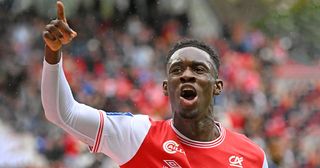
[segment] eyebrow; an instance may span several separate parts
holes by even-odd
[[[168,70],[172,69],[170,68],[181,64],[182,64],[183,61],[181,59],[177,59],[179,60],[174,61],[171,65]],[[216,78],[218,78],[218,72],[216,67],[215,64],[214,64],[210,62],[206,61],[207,62],[213,67],[214,72],[213,72]],[[192,64],[197,65],[208,65],[203,62],[201,62],[194,60],[196,61],[192,61]],[[166,64],[170,64],[171,63],[170,61]]]
[[[192,65],[203,65],[207,67],[207,64],[203,62],[196,61],[192,61]],[[182,64],[183,61],[182,60],[178,60],[178,61],[173,62],[170,67],[171,67]],[[211,64],[210,61],[209,64]],[[213,65],[212,65],[213,67],[215,66]],[[168,64],[170,64],[169,62]],[[208,68],[210,68],[209,66]]]
[[[177,60],[179,61],[175,61],[172,63],[173,62],[168,62],[168,65],[172,65],[170,67],[177,65],[182,64],[182,60]]]

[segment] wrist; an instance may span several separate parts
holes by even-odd
[[[47,63],[51,64],[55,64],[59,63],[59,62],[61,58],[61,49],[60,49],[56,51],[51,50],[46,44],[45,47],[45,59]]]

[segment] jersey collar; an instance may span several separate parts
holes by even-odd
[[[172,120],[170,120],[170,124],[173,130],[176,134],[178,138],[181,142],[181,143],[186,145],[189,146],[197,148],[211,148],[219,146],[224,140],[225,138],[226,132],[225,128],[223,128],[219,122],[215,122],[220,134],[219,137],[214,140],[210,141],[196,141],[189,138],[185,136],[176,129],[173,124]]]

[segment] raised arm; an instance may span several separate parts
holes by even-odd
[[[72,93],[64,74],[62,66],[61,47],[65,44],[70,43],[77,33],[68,26],[64,13],[64,7],[61,1],[57,1],[57,9],[58,19],[52,21],[45,27],[45,31],[43,33],[43,38],[45,42],[45,58],[43,66],[41,89],[41,96],[43,105],[47,119],[65,130],[83,142],[92,147],[91,152],[103,152],[115,160],[119,164],[123,164],[130,160],[138,150],[144,139],[151,125],[150,121],[148,116],[140,115],[135,116],[128,113],[106,113],[83,104],[78,103],[73,97]]]
[[[45,58],[43,66],[41,89],[41,96],[46,118],[50,121],[62,128],[80,140],[91,146],[95,145],[96,136],[98,135],[100,124],[103,124],[103,115],[98,110],[77,102],[74,99],[66,79],[62,68],[61,49],[62,46],[71,42],[74,37],[78,34],[70,28],[66,20],[64,13],[64,7],[63,2],[57,1],[57,19],[51,21],[45,28],[43,34],[43,38],[45,42]]]

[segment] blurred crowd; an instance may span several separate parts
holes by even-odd
[[[220,77],[224,80],[225,87],[221,95],[215,98],[215,111],[217,120],[223,122],[225,126],[245,134],[260,145],[266,152],[270,168],[320,168],[320,60],[314,60],[314,65],[303,65],[290,58],[290,39],[283,37],[269,37],[259,30],[239,21],[231,25],[221,26],[221,35],[201,37],[202,40],[217,48],[221,57]],[[150,16],[130,8],[127,13],[119,11],[112,17],[103,18],[94,6],[88,9],[80,7],[75,15],[68,20],[69,24],[78,34],[77,38],[63,49],[64,70],[76,100],[105,111],[129,111],[135,114],[146,114],[157,120],[171,118],[171,113],[168,100],[162,93],[162,81],[165,77],[164,63],[166,55],[173,43],[181,39],[193,37],[190,33],[189,26],[193,24],[186,13]],[[1,24],[0,29],[0,138],[0,167],[115,167],[110,159],[100,154],[90,154],[86,146],[47,121],[44,116],[40,95],[40,87],[44,45],[41,36],[44,26],[51,20],[46,17],[40,17],[34,8],[11,17],[5,12],[10,12],[2,5],[0,13]]]

